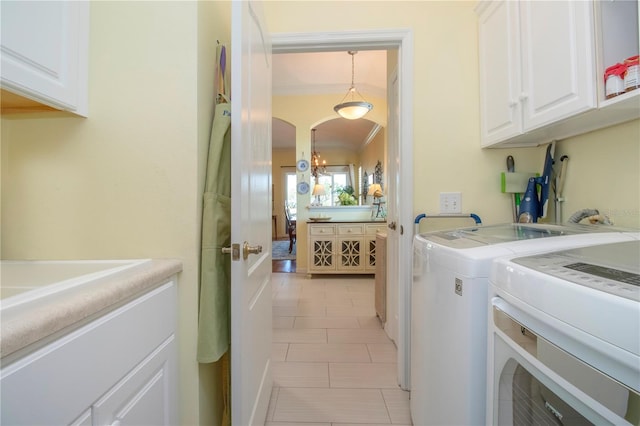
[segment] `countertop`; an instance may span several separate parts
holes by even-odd
[[[182,270],[182,261],[173,259],[153,260],[131,269],[119,272],[76,289],[44,298],[27,306],[3,311],[0,323],[0,359],[13,354],[30,345],[53,336],[57,336],[105,313],[164,283],[169,278]]]

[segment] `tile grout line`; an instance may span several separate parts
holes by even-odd
[[[384,395],[384,393],[381,388],[380,391],[380,392],[385,405],[385,409],[386,409],[390,424],[393,424],[393,420],[391,417],[390,410],[386,399]]]
[[[276,387],[276,393],[274,402],[273,407],[273,409],[271,413],[271,419],[268,421],[274,421],[277,405],[278,400],[280,391],[280,387]],[[274,389],[275,388],[272,388],[272,393]]]

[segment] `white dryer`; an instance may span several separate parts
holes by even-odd
[[[520,258],[497,260],[492,268],[488,339],[487,424],[495,425],[578,424],[614,425],[640,424],[640,240],[588,247]]]
[[[414,266],[411,299],[411,339],[410,346],[411,412],[414,425],[484,425],[486,400],[487,302],[491,261],[498,257],[520,255],[635,239],[639,234],[623,233],[613,227],[580,225],[504,224],[421,234],[414,237]]]

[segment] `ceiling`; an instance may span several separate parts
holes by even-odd
[[[336,52],[290,53],[273,55],[273,95],[293,95],[336,94],[336,104],[341,101],[351,84],[351,57],[346,51]],[[345,147],[352,150],[358,150],[378,131],[378,126],[365,118],[357,120],[347,120],[336,115],[336,119],[325,122],[316,127],[316,143],[319,149],[326,148]],[[360,51],[354,56],[355,64],[355,87],[365,98],[372,97],[386,98],[386,68],[387,56],[385,50],[379,51]],[[273,119],[272,144],[273,148],[295,148],[295,127],[281,120]]]

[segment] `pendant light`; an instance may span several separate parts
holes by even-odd
[[[348,51],[348,54],[351,55],[352,63],[352,76],[351,85],[347,93],[340,103],[333,108],[341,117],[352,120],[361,118],[373,109],[373,105],[370,103],[365,101],[362,95],[356,90],[354,82],[354,56],[358,51]],[[360,100],[356,100],[355,95],[357,94],[360,98]]]
[[[318,175],[326,173],[326,162],[324,159],[320,165],[320,155],[316,149],[316,139],[315,133],[317,129],[313,128],[312,133],[313,137],[312,142],[311,170],[311,175],[315,177],[316,183],[317,185],[318,181]]]

